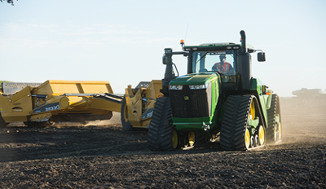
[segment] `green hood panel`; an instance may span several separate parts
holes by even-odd
[[[205,84],[210,81],[216,79],[218,76],[214,73],[192,73],[194,74],[189,74],[182,76],[180,76],[172,80],[169,84],[172,85],[192,85]]]

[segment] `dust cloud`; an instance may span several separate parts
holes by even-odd
[[[319,143],[325,143],[326,139],[326,94],[324,94],[305,89],[292,93],[298,95],[294,97],[286,97],[280,98],[281,107],[281,111],[283,131],[283,143],[310,143],[314,144]]]
[[[89,127],[93,126],[110,127],[114,126],[121,127],[121,119],[120,112],[113,112],[113,115],[111,119],[109,120],[99,120],[80,122],[76,121],[72,122],[55,122],[55,124],[47,127],[54,127],[58,128],[67,127]],[[22,122],[13,122],[8,125],[8,127],[26,127],[26,125]]]
[[[113,115],[111,119],[109,120],[98,120],[82,122],[56,122],[54,126],[55,127],[61,128],[62,127],[90,127],[94,126],[107,127],[117,126],[118,127],[122,127],[121,125],[121,121],[120,112],[113,112]]]
[[[121,126],[121,117],[119,112],[113,112],[113,115],[111,119],[109,120],[102,120],[90,121],[85,124],[85,126]]]

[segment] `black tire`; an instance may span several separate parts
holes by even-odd
[[[128,119],[128,115],[126,101],[125,96],[122,100],[121,109],[121,119],[122,127],[124,131],[131,131],[133,128],[131,124]]]
[[[246,133],[248,117],[251,103],[255,97],[251,95],[246,95],[242,96],[236,95],[232,95],[227,98],[225,104],[224,113],[221,128],[220,141],[220,145],[223,150],[231,150],[242,151],[247,150],[245,143],[245,133]]]
[[[272,94],[271,108],[267,111],[268,119],[268,128],[266,129],[267,141],[269,143],[274,143],[279,141],[280,139],[281,141],[281,136],[282,128],[279,130],[278,124],[276,120],[276,115],[279,115],[280,125],[281,123],[280,127],[282,126],[281,121],[281,117],[279,100],[279,96],[275,94]]]
[[[9,124],[5,122],[2,117],[1,112],[0,115],[0,128],[3,128],[7,126]]]
[[[173,150],[172,139],[172,134],[173,128],[171,124],[172,118],[172,113],[170,103],[170,101],[168,97],[160,97],[162,98],[157,98],[156,101],[154,110],[151,122],[148,128],[148,146],[150,150],[156,151],[160,150],[164,151],[169,150]]]

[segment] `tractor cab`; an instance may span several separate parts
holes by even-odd
[[[251,76],[251,57],[250,53],[258,51],[250,48],[244,50],[240,47],[246,44],[224,43],[210,43],[208,44],[204,44],[197,46],[185,46],[184,50],[188,52],[188,74],[192,74],[215,73],[220,77],[223,88],[236,90],[243,89],[249,89],[248,86],[252,77]],[[262,52],[258,52],[258,61],[265,61],[265,54]]]
[[[222,86],[234,88],[237,86],[237,58],[239,53],[240,45],[232,43],[216,43],[212,44],[203,44],[199,46],[188,46],[184,47],[184,50],[189,52],[188,65],[188,74],[204,74],[215,73],[220,79],[223,84]]]

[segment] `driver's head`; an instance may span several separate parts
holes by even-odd
[[[220,61],[223,62],[225,61],[226,57],[224,54],[222,55],[220,55]]]

